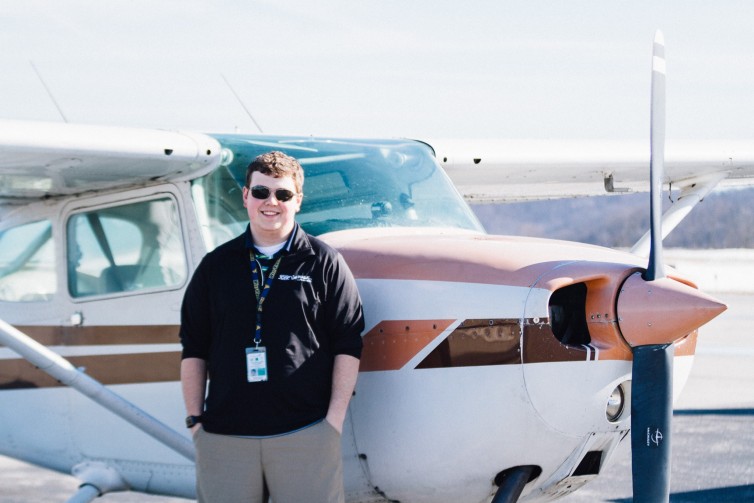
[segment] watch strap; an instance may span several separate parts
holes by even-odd
[[[187,428],[191,428],[200,423],[201,423],[201,416],[188,415],[185,420],[186,426]]]

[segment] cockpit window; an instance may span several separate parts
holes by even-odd
[[[67,258],[69,291],[73,297],[83,297],[181,286],[187,277],[187,270],[177,208],[175,202],[169,197],[73,214],[67,224]]]
[[[282,151],[299,159],[305,171],[303,206],[296,219],[307,232],[316,235],[339,230],[372,227],[454,227],[481,231],[481,226],[437,163],[429,147],[418,142],[406,140],[371,141],[365,140],[320,140],[313,138],[276,138],[228,135],[217,137],[223,146],[234,153],[231,163],[194,182],[192,187],[195,203],[207,246],[211,249],[237,235],[247,226],[248,216],[242,205],[241,190],[244,184],[246,167],[257,155],[274,150]]]
[[[44,220],[31,223],[23,224],[0,231],[0,301],[15,302],[34,302],[51,300],[56,290],[56,279],[54,245],[50,221]]]

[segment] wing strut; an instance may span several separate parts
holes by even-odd
[[[726,173],[715,173],[711,175],[685,180],[683,182],[680,193],[675,201],[662,216],[661,223],[661,235],[663,239],[667,236],[684,220],[697,204],[701,202],[727,175]],[[630,251],[634,254],[643,257],[648,257],[651,237],[651,230],[645,233],[633,246]]]
[[[102,384],[75,367],[66,359],[31,338],[0,318],[0,343],[8,347],[38,368],[62,383],[75,389],[191,461],[195,459],[194,444],[187,438],[147,413],[142,409],[107,388]]]

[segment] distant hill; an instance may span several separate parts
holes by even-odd
[[[501,204],[473,204],[472,208],[488,232],[495,234],[524,235],[576,241],[612,247],[630,247],[645,233],[649,224],[649,194],[632,194],[620,196],[605,196],[547,201]],[[754,248],[754,187],[740,189],[719,190],[705,198],[677,228],[666,238],[664,244],[668,247],[706,249],[729,248]],[[671,204],[665,196],[665,204]]]

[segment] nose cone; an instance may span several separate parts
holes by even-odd
[[[628,278],[622,287],[617,302],[618,324],[623,337],[632,347],[650,344],[666,344],[677,340],[708,322],[727,309],[726,305],[692,287],[666,277],[651,281],[644,281],[640,274],[636,273]]]

